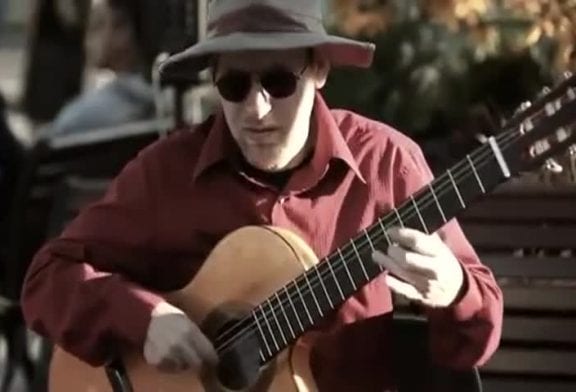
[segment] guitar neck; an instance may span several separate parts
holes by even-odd
[[[290,345],[301,334],[315,325],[333,310],[338,308],[342,303],[383,271],[380,266],[372,262],[371,255],[376,248],[385,251],[390,243],[385,231],[393,226],[409,227],[428,233],[434,232],[465,209],[476,199],[506,180],[511,175],[509,163],[504,160],[503,151],[512,146],[514,132],[510,131],[492,139],[408,199],[400,206],[389,213],[302,275],[278,291],[266,301],[255,308],[250,316],[251,322],[261,341],[261,360],[266,362]]]

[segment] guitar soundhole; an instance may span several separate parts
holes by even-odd
[[[250,306],[242,304],[227,304],[226,307],[221,307],[210,314],[202,325],[202,330],[215,343],[220,335],[220,341],[226,342],[219,351],[219,363],[217,368],[203,378],[204,385],[207,391],[213,392],[225,390],[238,391],[257,391],[266,390],[271,381],[274,372],[273,365],[268,365],[262,369],[260,365],[259,342],[255,334],[244,334],[242,329],[236,330],[232,327],[240,320],[249,313]]]

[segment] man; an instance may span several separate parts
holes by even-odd
[[[161,68],[163,75],[185,76],[211,65],[221,108],[211,119],[190,131],[177,133],[145,149],[114,181],[103,200],[84,211],[62,234],[39,251],[28,273],[23,292],[23,307],[29,325],[87,362],[100,366],[115,355],[114,348],[121,344],[140,349],[148,363],[171,372],[214,363],[217,359],[211,343],[183,312],[164,301],[160,292],[181,288],[189,282],[219,239],[234,230],[249,224],[270,224],[290,229],[304,239],[320,258],[326,256],[431,180],[431,174],[419,148],[405,136],[387,126],[349,112],[329,110],[318,91],[323,87],[331,66],[346,65],[369,66],[374,49],[372,45],[327,35],[321,25],[320,0],[213,0],[209,9],[208,39],[169,59]],[[320,391],[380,391],[393,388],[390,324],[392,290],[424,305],[431,323],[431,356],[443,365],[466,368],[484,363],[497,348],[502,322],[502,296],[490,271],[481,263],[454,220],[433,237],[410,229],[391,229],[389,235],[395,243],[386,254],[374,253],[374,259],[389,271],[367,285],[326,320],[311,352],[311,367]]]
[[[147,48],[140,2],[136,0],[90,0],[84,48],[87,69],[98,76],[100,80],[88,88],[77,97],[66,104],[47,130],[50,136],[98,130],[122,125],[134,121],[150,118],[153,114],[154,104],[153,90],[147,79],[150,72],[150,65],[152,57],[151,50]]]

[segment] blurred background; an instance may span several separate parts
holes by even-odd
[[[189,80],[158,80],[154,65],[168,55],[196,42],[205,33],[206,0],[0,0],[0,392],[44,390],[50,344],[31,334],[23,325],[18,306],[20,284],[28,261],[44,240],[56,235],[81,207],[101,194],[110,178],[143,146],[188,123],[197,123],[210,114],[216,104],[209,78],[203,74]],[[543,87],[557,84],[566,72],[576,70],[576,0],[323,0],[327,29],[335,33],[377,43],[375,62],[369,70],[334,69],[323,93],[331,106],[347,108],[395,127],[419,142],[435,173],[441,172],[498,132],[523,103],[542,93]],[[506,202],[487,208],[487,213],[471,214],[470,239],[475,243],[478,222],[491,223],[487,230],[493,234],[507,212],[508,246],[497,245],[499,252],[524,257],[562,258],[562,264],[537,264],[537,270],[558,283],[570,271],[576,239],[576,191],[576,152],[573,148],[545,165],[550,170],[525,173],[520,180],[530,189],[508,191]],[[511,373],[568,379],[576,390],[576,366],[542,372],[540,367],[553,362],[538,352],[542,365]],[[553,356],[559,364],[576,363],[576,339],[563,333],[567,340],[551,344],[572,356]],[[553,317],[562,321],[561,331],[576,331],[575,304]],[[514,277],[499,276],[503,282],[533,282],[524,265],[505,270]],[[541,335],[529,341],[550,351],[551,342],[542,343],[552,324],[548,322],[534,327]],[[524,298],[523,309],[542,318],[554,310],[555,299],[545,303],[552,308],[530,309],[531,299]],[[554,298],[576,298],[571,279],[561,287],[573,290]],[[541,230],[526,232],[516,245],[513,238],[519,227]],[[535,217],[520,214],[529,210],[541,213]],[[545,242],[542,227],[551,229]],[[549,272],[554,265],[565,274]],[[496,363],[512,362],[508,356]],[[493,374],[509,374],[501,369]],[[543,243],[531,242],[538,236]]]

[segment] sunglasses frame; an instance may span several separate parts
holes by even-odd
[[[213,83],[220,93],[223,99],[229,102],[236,103],[241,103],[247,98],[252,88],[254,82],[258,83],[260,91],[264,90],[272,97],[278,99],[286,98],[292,95],[296,90],[297,84],[301,79],[304,73],[309,66],[309,62],[307,62],[299,72],[291,71],[282,66],[274,66],[260,72],[253,72],[238,70],[227,71],[223,76],[216,80],[214,71],[213,79]],[[230,73],[236,73],[246,75],[250,78],[250,86],[244,94],[242,98],[238,100],[232,100],[225,97],[221,92],[221,87],[217,84]],[[288,95],[276,96],[266,89],[261,80],[267,75],[279,70],[284,72],[288,75],[292,75],[295,79],[294,88]]]

